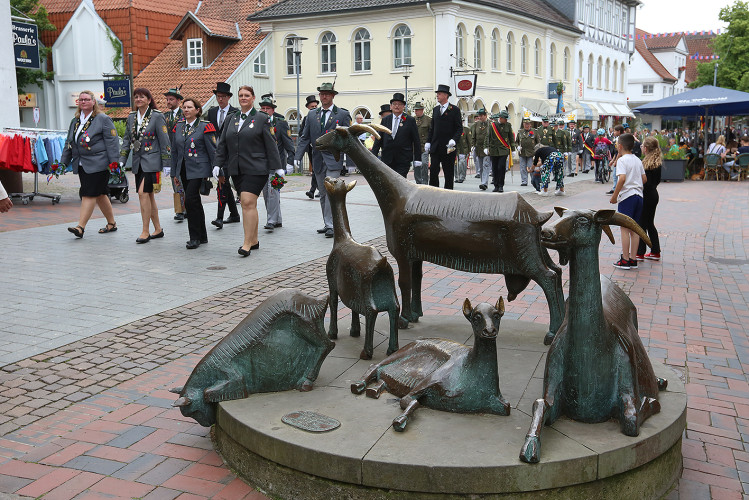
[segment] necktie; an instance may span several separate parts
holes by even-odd
[[[394,116],[393,120],[392,131],[392,137],[395,138],[399,124],[399,118],[398,116]]]
[[[220,129],[222,125],[225,117],[225,111],[224,109],[220,109],[220,116],[218,125]]]
[[[246,120],[247,118],[247,114],[243,113],[241,113],[241,118],[242,120]]]
[[[326,116],[327,110],[322,110],[320,114],[321,118],[320,122],[322,127],[324,127],[326,122]]]
[[[444,104],[442,107],[441,105],[441,115],[445,113],[446,107]]]

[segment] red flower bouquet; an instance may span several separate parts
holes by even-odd
[[[64,175],[66,171],[65,166],[57,162],[53,162],[50,168],[50,173],[47,177],[48,184],[52,178],[58,179],[60,175]]]
[[[276,190],[280,190],[287,182],[285,178],[284,177],[277,174],[274,174],[272,178],[270,180],[270,184],[272,188]]]

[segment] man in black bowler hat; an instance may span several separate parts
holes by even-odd
[[[425,150],[430,153],[431,157],[429,185],[439,187],[439,174],[441,166],[444,176],[444,189],[453,189],[456,152],[457,143],[463,133],[463,129],[460,110],[449,102],[450,92],[450,87],[439,83],[436,93],[438,104],[433,110],[432,117],[432,122]]]
[[[230,83],[222,82],[217,82],[216,89],[213,90],[218,105],[208,109],[207,118],[214,126],[217,131],[217,137],[220,137],[224,125],[237,109],[229,104],[229,100],[232,96]],[[236,198],[231,188],[229,179],[227,177],[223,184],[217,183],[217,189],[218,207],[216,219],[211,222],[217,229],[221,229],[225,223],[233,223],[240,222],[240,218],[236,203]],[[229,208],[230,215],[225,221],[223,218],[226,206]],[[226,165],[220,165],[221,168]]]
[[[388,116],[392,113],[390,104],[383,104],[379,113],[380,119],[382,124],[382,120]]]
[[[420,166],[421,160],[421,146],[418,129],[414,118],[404,113],[406,102],[403,93],[395,93],[390,103],[391,114],[382,119],[381,124],[391,130],[391,134],[381,133],[381,138],[375,141],[372,151],[375,155],[382,149],[382,161],[404,177],[408,175],[412,160],[416,166]]]
[[[169,89],[163,94],[166,98],[168,110],[164,112],[164,115],[167,127],[170,144],[174,144],[175,125],[183,116],[181,106],[181,102],[183,98],[180,92],[181,85]],[[186,215],[185,203],[185,193],[180,181],[177,177],[168,176],[171,178],[174,196],[174,207],[175,211],[174,220],[181,222],[185,219]]]
[[[315,196],[315,192],[318,188],[316,177],[312,171],[312,147],[311,143],[308,147],[307,152],[308,161],[312,175],[310,190],[305,193],[310,199],[314,199],[314,197],[320,197],[319,193]],[[306,102],[305,106],[310,112],[313,110],[320,104],[315,95],[310,95],[306,97]],[[304,128],[308,114],[302,120],[300,126],[299,135]]]

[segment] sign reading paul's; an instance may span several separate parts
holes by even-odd
[[[104,82],[104,98],[107,107],[131,107],[131,101],[130,82],[126,78],[125,80],[112,80]]]
[[[12,21],[13,41],[14,48],[15,68],[40,69],[39,42],[38,33],[38,29],[36,25],[16,21]]]

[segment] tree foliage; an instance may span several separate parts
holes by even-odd
[[[34,20],[41,34],[42,31],[54,31],[56,28],[49,20],[47,11],[45,7],[39,3],[39,0],[10,0],[12,15],[17,15],[20,13]],[[42,70],[35,70],[24,68],[16,68],[16,73],[17,85],[19,92],[29,85],[41,85],[42,81],[46,79],[52,79],[54,75],[53,72],[44,71],[45,67],[42,61]],[[40,46],[40,58],[43,62],[48,56],[51,51],[51,48]]]
[[[734,4],[722,8],[718,17],[728,25],[727,29],[715,38],[712,43],[713,53],[719,56],[718,60],[698,64],[697,68],[698,74],[697,80],[689,86],[696,87],[713,84],[715,63],[718,63],[717,86],[743,91],[749,91],[749,49],[749,5],[748,1],[735,0]]]

